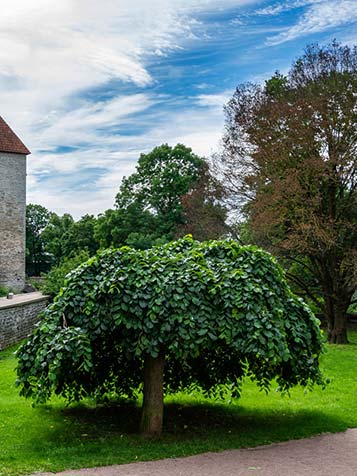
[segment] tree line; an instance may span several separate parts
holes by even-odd
[[[27,271],[29,275],[39,275],[60,264],[65,260],[80,255],[85,258],[93,255],[100,249],[127,245],[137,249],[147,249],[156,244],[165,243],[190,233],[202,241],[212,239],[225,234],[228,228],[226,223],[227,209],[220,201],[223,191],[221,184],[212,175],[205,159],[194,154],[191,149],[179,143],[174,148],[164,144],[153,149],[150,153],[141,155],[134,173],[124,178],[115,199],[115,208],[107,210],[97,217],[86,215],[76,222],[70,214],[59,216],[40,205],[30,203],[27,207],[26,229],[27,245]]]

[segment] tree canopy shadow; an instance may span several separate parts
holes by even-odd
[[[299,410],[287,408],[282,412],[272,409],[264,409],[250,410],[242,406],[208,402],[200,404],[190,404],[168,403],[165,406],[164,431],[161,440],[176,440],[182,442],[186,440],[201,442],[211,440],[217,449],[227,447],[253,446],[276,441],[281,441],[315,435],[324,432],[333,432],[345,430],[347,426],[345,422],[338,418],[316,410]],[[79,438],[85,435],[88,440],[97,440],[120,436],[138,436],[141,416],[141,408],[133,402],[125,403],[121,402],[116,404],[98,405],[97,406],[80,404],[60,409],[49,410],[61,413],[64,421],[64,426],[70,426],[72,438]]]

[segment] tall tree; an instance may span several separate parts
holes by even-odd
[[[357,128],[357,50],[334,42],[328,46],[309,45],[302,56],[294,63],[287,77],[277,73],[263,86],[252,84],[240,85],[226,107],[226,127],[223,152],[218,163],[230,194],[232,205],[245,213],[256,240],[280,256],[306,264],[317,280],[322,291],[324,312],[328,321],[329,341],[333,343],[347,343],[346,324],[346,312],[356,288],[357,236],[357,169],[356,164]]]
[[[72,258],[82,252],[88,252],[90,257],[98,250],[100,245],[95,235],[95,228],[98,220],[92,215],[85,214],[80,220],[75,221],[71,215],[67,213],[62,216],[52,213],[51,217],[42,235],[45,243],[45,248],[52,260],[52,264],[58,265],[66,258]]]
[[[72,223],[69,229],[67,241],[65,246],[66,252],[66,257],[72,257],[76,255],[82,251],[88,251],[90,256],[94,255],[99,248],[99,243],[95,237],[95,228],[97,220],[93,215],[87,215],[82,216],[79,220]]]
[[[193,153],[191,149],[179,143],[174,148],[164,144],[155,148],[149,154],[141,154],[135,173],[124,179],[116,198],[116,205],[118,210],[131,210],[130,206],[135,206],[136,213],[140,208],[143,213],[149,212],[154,217],[157,237],[164,235],[173,236],[177,226],[183,222],[181,197],[189,192],[198,180],[200,171],[205,161]]]

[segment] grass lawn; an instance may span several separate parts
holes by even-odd
[[[19,397],[14,385],[16,361],[11,350],[0,352],[0,476],[29,474],[36,471],[52,471],[89,466],[125,463],[135,461],[187,455],[203,452],[257,445],[314,435],[323,432],[338,432],[357,425],[357,332],[349,334],[350,346],[328,346],[328,351],[323,357],[321,366],[331,382],[325,390],[317,388],[311,393],[306,393],[300,388],[293,390],[290,398],[272,392],[267,396],[259,391],[253,383],[246,381],[243,388],[242,398],[229,405],[205,400],[199,396],[181,395],[166,399],[164,436],[158,441],[146,440],[135,433],[139,423],[140,411],[135,405],[128,405],[117,408],[96,408],[88,404],[67,408],[63,402],[56,400],[49,405],[32,408],[31,402]]]

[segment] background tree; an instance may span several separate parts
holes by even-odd
[[[39,325],[31,337],[18,351],[18,383],[22,395],[44,401],[54,392],[70,400],[80,399],[88,395],[99,397],[112,395],[132,397],[143,386],[144,397],[141,427],[144,434],[158,436],[162,429],[164,389],[167,393],[200,387],[208,394],[222,395],[222,384],[229,384],[234,396],[238,396],[242,377],[247,374],[257,381],[261,388],[267,390],[275,377],[282,392],[297,384],[324,383],[317,366],[323,343],[318,322],[307,306],[293,295],[286,284],[282,271],[270,255],[253,247],[241,247],[234,241],[197,242],[188,237],[179,241],[144,251],[126,247],[116,250],[108,250],[91,259],[73,272],[54,303],[46,310]]]
[[[89,256],[93,256],[99,248],[99,243],[95,237],[95,227],[98,220],[92,215],[86,214],[77,221],[74,221],[70,226],[68,232],[66,235],[66,242],[64,246],[66,255],[66,257],[72,257],[83,251],[88,252]]]
[[[58,265],[68,255],[68,251],[67,247],[69,242],[70,230],[74,223],[73,217],[67,213],[62,216],[52,213],[51,218],[43,233],[43,238],[46,244],[46,250],[51,256],[52,264]]]
[[[294,63],[287,77],[276,73],[264,86],[248,84],[239,86],[226,107],[226,128],[223,154],[217,163],[223,174],[232,205],[247,218],[256,241],[281,257],[307,266],[318,282],[323,298],[323,310],[328,322],[329,341],[333,343],[347,343],[346,326],[346,313],[356,286],[355,273],[357,257],[357,179],[356,166],[357,122],[357,47],[341,46],[335,42],[327,46],[312,45],[307,47],[304,55]],[[300,284],[308,293],[309,289],[301,275]]]
[[[157,237],[166,236],[172,237],[178,225],[183,223],[181,197],[189,192],[197,182],[201,170],[204,165],[204,160],[193,153],[191,149],[179,143],[174,148],[164,144],[155,148],[149,154],[141,154],[135,173],[124,179],[116,198],[117,209],[131,211],[131,207],[135,205],[135,211],[141,210],[144,214],[149,212],[154,219]]]
[[[153,246],[190,233],[199,239],[218,238],[226,231],[225,221],[226,215],[224,207],[219,203],[222,193],[222,188],[211,175],[207,164],[204,159],[192,153],[191,149],[179,143],[174,148],[164,144],[153,149],[150,153],[141,155],[135,173],[124,179],[116,198],[116,208],[100,215],[95,226],[95,240],[103,247],[128,245],[140,249],[147,249]]]
[[[44,207],[37,204],[29,204],[26,208],[26,273],[31,276],[35,275],[39,276],[41,272],[49,270],[50,260],[45,248],[45,241],[43,236],[43,232],[50,220],[52,214]]]
[[[231,230],[227,223],[227,210],[224,204],[224,189],[219,181],[211,173],[208,164],[204,163],[201,169],[197,180],[193,188],[187,193],[181,197],[182,215],[182,224],[178,225],[175,235],[177,239],[190,233],[196,239],[200,241],[222,238],[228,234]]]
[[[154,245],[157,240],[161,239],[165,241],[169,241],[169,237],[163,236],[157,225],[157,218],[149,211],[144,209],[141,203],[132,203],[125,208],[110,209],[106,210],[104,214],[99,215],[95,228],[95,240],[99,243],[102,248],[107,248],[112,246],[119,247],[127,244],[139,249],[147,249]]]
[[[42,234],[42,238],[47,252],[51,257],[53,265],[59,265],[64,259],[73,257],[77,255],[82,251],[88,252],[89,256],[93,255],[99,248],[99,243],[95,237],[95,228],[97,220],[93,215],[85,215],[76,222],[71,215],[67,213],[61,216],[51,212],[51,216]]]

